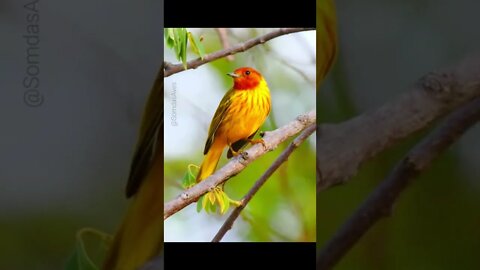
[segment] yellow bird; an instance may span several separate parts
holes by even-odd
[[[232,88],[226,93],[218,106],[210,125],[204,151],[205,156],[196,179],[199,182],[206,178],[214,172],[224,148],[228,146],[229,150],[226,156],[229,158],[237,154],[240,149],[249,142],[254,143],[264,141],[252,139],[269,114],[271,105],[270,94],[267,83],[260,72],[250,67],[242,67],[227,75],[232,76],[234,84]]]
[[[162,65],[155,81],[146,104],[139,132],[139,136],[130,169],[130,173],[126,189],[126,196],[132,200],[125,216],[118,230],[115,235],[103,266],[103,270],[135,270],[146,264],[150,260],[159,253],[163,246],[163,141],[160,133],[163,132],[163,89],[163,67]]]

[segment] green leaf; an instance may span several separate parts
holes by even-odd
[[[212,191],[208,193],[208,197],[211,204],[214,204],[215,202],[215,191]]]
[[[184,68],[186,68],[187,58],[186,52],[187,52],[186,48],[187,48],[188,37],[186,28],[166,28],[165,35],[167,46],[174,49],[176,58],[181,61],[182,61]]]
[[[197,213],[201,213],[200,212],[202,209],[203,202],[204,198],[204,196],[201,196],[197,203]]]
[[[167,45],[169,48],[173,48],[175,44],[175,40],[174,29],[170,28],[166,28],[164,34],[166,41]]]
[[[209,211],[209,213],[215,213],[216,211],[216,204],[212,203],[213,204],[208,204],[209,206],[208,205]]]
[[[189,40],[192,47],[192,50],[198,55],[199,55],[202,60],[204,59],[205,51],[203,44],[190,32],[188,32],[188,40]]]
[[[206,210],[206,206],[208,201],[207,194],[206,194],[202,196],[203,199],[202,204],[202,208]]]
[[[223,199],[225,203],[225,212],[229,209],[230,205],[230,200],[226,193],[224,191],[223,194]]]
[[[182,182],[182,186],[186,189],[187,189],[195,185],[196,183],[196,174],[193,173],[193,168],[198,168],[198,166],[193,164],[189,164],[187,168],[187,171],[184,176]]]
[[[111,242],[111,236],[97,230],[89,228],[83,228],[77,232],[76,239],[76,243],[74,252],[68,260],[66,265],[65,270],[98,270],[105,257],[107,249]]]
[[[180,34],[181,42],[181,54],[180,58],[182,61],[184,68],[187,69],[187,47],[188,37],[187,32],[185,28],[181,28],[183,29]]]
[[[225,205],[223,193],[225,193],[221,190],[219,189],[214,191],[215,192],[216,202],[217,200],[219,207],[220,205],[220,213],[223,214],[225,210]]]

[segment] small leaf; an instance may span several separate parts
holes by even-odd
[[[182,31],[181,32],[181,57],[184,68],[185,69],[187,69],[187,45],[188,39],[187,32],[185,28],[181,28],[184,30]]]
[[[211,213],[215,213],[216,211],[216,204],[209,204],[209,212]]]
[[[188,32],[188,38],[192,47],[192,50],[198,55],[199,55],[202,60],[204,59],[205,50],[203,44],[190,32]]]
[[[213,204],[215,203],[215,195],[213,190],[212,192],[210,192],[208,193],[208,197],[212,205]]]
[[[225,203],[225,212],[229,209],[230,205],[230,200],[226,193],[224,191],[223,194],[223,199]]]
[[[175,40],[174,29],[170,28],[166,28],[164,34],[167,45],[169,48],[173,48],[175,44]]]
[[[182,182],[182,184],[183,188],[188,189],[190,186],[190,179],[188,171],[187,171],[184,176]]]
[[[205,196],[201,196],[197,203],[197,213],[200,213],[202,208],[204,197]]]
[[[203,199],[202,204],[202,208],[205,209],[206,209],[206,205],[208,201],[207,196],[209,194],[206,194],[202,196]]]
[[[101,261],[103,261],[105,255],[108,247],[111,243],[111,236],[97,230],[89,228],[83,228],[78,231],[76,237],[77,238],[74,252],[68,260],[66,265],[65,270],[98,270]],[[96,260],[97,264],[93,262]]]
[[[225,203],[223,199],[224,198],[222,194],[225,193],[222,190],[218,189],[219,190],[215,190],[215,196],[219,206],[220,206],[220,213],[222,213],[223,214],[225,210]]]
[[[168,28],[165,35],[166,37],[168,47],[169,47],[174,49],[176,58],[181,61],[184,65],[185,68],[186,66],[186,50],[188,38],[187,36],[187,32],[186,28]]]
[[[182,182],[182,186],[186,189],[187,189],[195,185],[196,183],[196,177],[194,173],[193,172],[193,168],[198,168],[198,166],[193,164],[189,164],[187,168],[187,171],[184,176]]]

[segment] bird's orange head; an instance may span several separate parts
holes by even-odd
[[[230,76],[234,79],[234,89],[237,90],[247,90],[254,89],[263,79],[262,75],[256,70],[250,67],[244,67],[236,69],[233,73],[226,74]]]

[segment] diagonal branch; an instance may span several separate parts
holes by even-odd
[[[459,139],[468,129],[480,120],[480,98],[477,98],[450,115],[442,125],[413,148],[401,162],[397,165],[388,178],[385,179],[344,224],[320,252],[317,261],[317,269],[331,269],[366,232],[381,218],[390,214],[394,203],[402,191],[444,151],[453,143]]]
[[[243,52],[257,45],[262,44],[274,38],[284,35],[292,33],[311,30],[315,30],[315,28],[281,28],[261,36],[251,39],[243,43],[206,55],[203,59],[199,58],[187,62],[187,69],[194,69],[202,65],[227,56],[237,54],[235,53]],[[171,75],[185,70],[182,64],[173,64],[165,62],[165,68],[164,77],[168,77]]]
[[[231,229],[235,221],[239,216],[242,210],[243,210],[253,197],[273,173],[284,163],[297,147],[313,133],[316,129],[316,124],[312,124],[301,133],[281,154],[267,170],[259,179],[244,197],[241,202],[241,205],[235,208],[234,210],[227,219],[213,239],[212,242],[219,242],[227,232],[227,231]]]
[[[179,211],[190,204],[198,200],[200,196],[201,196],[240,172],[250,163],[254,160],[277,147],[281,143],[289,138],[305,129],[305,128],[316,122],[316,115],[315,110],[313,110],[297,117],[297,119],[273,131],[265,132],[263,139],[267,148],[266,150],[261,144],[257,144],[245,151],[246,155],[239,155],[229,162],[222,168],[204,180],[182,193],[174,199],[164,204],[164,219]]]
[[[392,101],[383,105],[377,110],[371,111],[339,124],[327,124],[319,125],[317,137],[317,191],[322,191],[332,186],[344,183],[355,174],[360,166],[380,153],[396,144],[401,140],[429,126],[436,120],[473,99],[480,96],[480,54],[469,57],[455,67],[426,75],[409,91]]]

